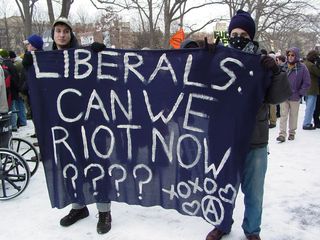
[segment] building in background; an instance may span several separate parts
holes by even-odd
[[[228,33],[228,23],[224,21],[220,21],[218,22],[217,22],[214,28],[213,34],[213,38],[216,39],[218,38],[216,37],[220,37],[220,42],[222,42],[224,46],[228,45],[229,34]]]

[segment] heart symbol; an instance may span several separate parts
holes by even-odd
[[[225,202],[232,204],[234,203],[237,193],[236,189],[230,184],[227,184],[225,188],[220,188],[219,191],[219,195],[220,199],[224,201]],[[229,199],[228,197],[229,195]],[[231,199],[230,197],[231,195]]]
[[[183,211],[189,215],[193,216],[196,215],[199,210],[200,206],[200,203],[197,201],[195,200],[190,203],[188,202],[184,202],[182,205],[182,207]]]

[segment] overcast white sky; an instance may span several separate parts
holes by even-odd
[[[186,16],[184,20],[186,24],[190,25],[197,24],[203,23],[211,19],[212,18],[228,18],[228,9],[226,6],[222,6],[216,5],[218,6],[210,7],[206,7],[202,9],[192,11],[191,13]],[[92,5],[89,0],[75,0],[72,7],[71,12],[74,16],[76,16],[78,12],[79,13],[83,12],[85,8],[85,10],[89,15],[93,16],[97,15],[97,11]],[[134,13],[128,14],[124,11],[123,17],[126,21],[135,22],[134,19],[137,18],[137,14]],[[198,0],[195,0],[191,2],[194,3]],[[210,28],[211,30],[212,28],[212,24]]]
[[[195,10],[193,11],[185,17],[185,24],[189,25],[200,24],[205,22],[212,18],[228,18],[228,10],[226,6],[217,6],[213,7],[207,7],[200,10]],[[78,20],[80,16],[86,16],[87,21],[93,20],[99,15],[99,11],[93,6],[89,0],[75,0],[71,8],[70,14],[70,18],[73,23]],[[0,0],[0,7],[1,5],[0,14],[1,19],[4,15],[4,11],[9,15],[20,15],[15,1],[11,0]],[[39,0],[36,5],[35,11],[40,13],[38,14],[43,18],[48,19],[46,0]],[[123,19],[130,22],[136,22],[137,14],[133,13],[124,12]],[[56,16],[58,15],[60,10],[57,4],[53,4],[56,6]],[[210,27],[205,29],[208,31],[212,29],[214,25],[210,25]],[[198,0],[194,0],[193,3]]]
[[[193,11],[185,17],[184,22],[187,26],[193,25],[193,29],[194,28],[198,27],[210,19],[215,18],[221,18],[226,19],[229,17],[228,8],[227,6],[216,5],[216,6],[205,7],[201,9]],[[86,16],[86,21],[92,21],[99,16],[99,11],[91,4],[90,0],[75,0],[71,8],[70,17],[70,21],[75,22],[79,20],[79,16]],[[18,9],[15,1],[11,0],[0,0],[0,18],[3,18],[5,11],[9,16],[13,14],[19,15]],[[46,0],[38,0],[36,10],[42,18],[48,19],[47,10]],[[137,23],[137,14],[133,13],[123,12],[122,16],[124,21],[128,21],[131,23]],[[320,6],[320,0],[306,0],[307,2],[316,6]],[[204,29],[208,32],[213,30],[214,24],[212,24]],[[56,7],[56,17],[60,11],[58,4],[54,3]],[[195,4],[198,0],[194,0],[189,2]],[[188,30],[185,25],[185,30],[188,31]],[[134,29],[135,26],[130,26]],[[318,9],[313,11],[319,11]]]

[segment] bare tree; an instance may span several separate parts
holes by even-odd
[[[103,9],[103,6],[108,8],[109,11],[114,8],[119,10],[117,11],[126,10],[136,10],[138,14],[141,24],[142,30],[149,33],[149,47],[155,47],[155,31],[163,26],[164,36],[163,47],[168,47],[171,33],[171,27],[174,22],[179,21],[180,26],[183,26],[184,22],[184,17],[192,11],[216,4],[220,4],[223,2],[221,0],[215,1],[211,0],[211,1],[204,0],[200,1],[182,0],[125,0],[121,1],[107,0],[90,0],[97,9]],[[203,26],[196,28],[192,28],[192,33],[199,31],[209,24],[213,23],[213,19],[209,19]],[[159,21],[163,19],[163,24]]]
[[[251,13],[254,18],[257,28],[256,37],[265,48],[272,49],[285,49],[289,44],[289,46],[293,44],[297,46],[302,44],[299,38],[292,38],[292,34],[299,35],[300,32],[307,28],[310,23],[307,9],[315,9],[308,1],[292,0],[249,0],[223,0],[229,7],[230,18],[234,15],[238,9],[243,9]]]
[[[53,24],[55,19],[53,7],[52,0],[47,0],[47,4],[49,19],[50,23]]]
[[[217,1],[212,0],[210,1],[201,1],[181,0],[177,0],[173,1],[169,0],[163,0],[164,4],[165,4],[163,16],[164,16],[164,47],[169,47],[169,41],[171,32],[170,31],[171,27],[174,22],[179,21],[181,27],[185,25],[184,22],[184,18],[190,13],[200,9],[211,7],[215,5],[221,4],[221,1],[217,0]],[[218,20],[215,18],[211,18],[213,19],[208,19],[205,23],[200,26],[195,27],[189,26],[189,32],[186,37],[188,37],[195,33],[200,31],[207,26]]]
[[[138,11],[139,15],[142,25],[144,34],[149,33],[148,35],[149,42],[148,46],[155,48],[156,39],[156,35],[155,33],[158,25],[161,12],[164,6],[165,1],[159,2],[155,0],[147,0],[146,5],[137,0],[133,0],[132,2],[133,4],[132,8],[134,8]]]
[[[74,0],[46,0],[47,2],[47,6],[50,23],[51,23],[52,25],[55,20],[54,10],[53,6],[53,2],[57,3],[57,4],[61,5],[61,9],[60,14],[61,17],[65,17],[68,18],[70,11],[72,3],[73,5]]]
[[[32,17],[34,9],[35,3],[39,1],[37,0],[15,0],[16,3],[20,13],[20,15],[24,24],[24,33],[25,37],[30,35],[32,32]]]
[[[6,2],[3,0],[1,2],[0,16],[2,19],[0,27],[0,48],[4,48],[9,49],[10,47],[10,40],[9,29],[8,24],[7,13],[9,9],[8,2]]]
[[[36,11],[34,11],[33,16],[32,32],[36,34],[41,35],[48,29],[50,28],[51,24],[51,23],[47,21],[47,13],[42,10],[44,9],[36,9]]]
[[[68,18],[71,7],[71,4],[75,1],[73,0],[62,0],[62,6],[60,15],[61,17],[65,17]]]

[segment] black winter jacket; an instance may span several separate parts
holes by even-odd
[[[13,63],[10,59],[3,59],[2,65],[4,65],[7,67],[8,71],[11,76],[11,83],[10,87],[12,98],[13,100],[17,100],[19,97],[19,93],[21,89],[21,83],[19,75],[17,70]]]
[[[257,148],[264,147],[268,144],[269,134],[269,123],[268,119],[269,111],[269,104],[278,104],[288,99],[292,94],[289,82],[287,78],[287,74],[284,72],[280,72],[279,74],[272,76],[271,82],[266,93],[264,101],[258,111],[256,118],[256,122],[251,140],[251,148]]]

